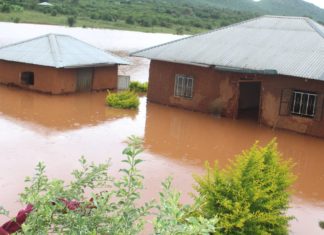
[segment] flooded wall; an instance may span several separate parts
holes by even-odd
[[[92,88],[94,90],[112,89],[116,89],[117,88],[118,78],[118,66],[116,65],[112,65],[114,66],[98,67],[94,69],[94,74]]]
[[[58,69],[50,67],[33,65],[29,64],[10,62],[4,61],[0,61],[0,83],[18,86],[28,89],[54,94],[58,94],[71,93],[76,91],[76,77],[77,69]],[[112,66],[98,67],[94,68],[92,86],[92,90],[117,89],[117,73],[118,69],[116,64]],[[21,72],[34,72],[34,85],[28,85],[22,84],[21,79]]]
[[[213,69],[189,65],[171,63],[167,62],[156,61],[152,60],[150,67],[148,100],[154,102],[197,111],[211,113],[220,113],[224,116],[233,117],[235,102],[235,96],[236,84],[230,80],[230,74],[219,72]],[[193,77],[193,97],[189,99],[174,96],[174,92],[175,78],[176,74],[186,75]]]
[[[317,119],[291,115],[281,116],[279,113],[282,89],[302,90],[319,94],[323,93],[324,87],[324,83],[319,81],[282,76],[261,75],[224,72],[210,68],[159,61],[151,61],[149,83],[148,100],[157,103],[208,113],[220,114],[225,117],[236,118],[238,113],[239,99],[240,92],[239,85],[241,83],[253,82],[257,81],[261,82],[261,91],[260,122],[271,127],[291,130],[301,133],[320,137],[324,137],[324,122],[323,118]],[[194,78],[193,96],[191,99],[174,96],[175,76],[178,74],[190,76]],[[318,96],[318,103],[321,103],[321,96]],[[316,111],[322,113],[322,106]]]

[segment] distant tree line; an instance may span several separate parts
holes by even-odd
[[[237,22],[252,18],[257,14],[247,12],[213,8],[205,5],[198,5],[194,4],[189,1],[177,1],[167,0],[163,1],[157,0],[71,0],[53,0],[47,1],[55,6],[49,7],[40,6],[37,4],[44,1],[37,0],[0,0],[0,8],[2,12],[10,12],[15,7],[19,7],[23,10],[24,9],[37,11],[54,16],[58,14],[76,18],[79,17],[83,19],[96,20],[110,22],[122,22],[132,26],[172,28],[179,34],[186,33],[190,33],[193,28],[207,30],[228,25]]]

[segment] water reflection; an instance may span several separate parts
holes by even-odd
[[[308,201],[311,201],[322,205],[324,200],[324,140],[284,131],[273,131],[272,129],[258,125],[252,121],[232,120],[182,110],[150,103],[147,107],[147,114],[145,130],[145,146],[152,154],[156,154],[164,156],[172,161],[178,161],[183,164],[198,165],[202,165],[206,161],[213,162],[217,160],[221,166],[225,166],[234,156],[238,154],[244,149],[251,147],[257,139],[263,145],[276,138],[279,144],[279,149],[283,154],[285,158],[291,158],[296,163],[295,172],[298,176],[298,180],[295,186],[296,195]]]
[[[273,130],[259,125],[254,122],[230,120],[150,103],[146,104],[146,97],[141,98],[141,104],[138,111],[130,111],[111,109],[104,105],[105,92],[78,94],[63,96],[51,96],[18,89],[0,86],[0,158],[2,165],[0,172],[0,189],[5,193],[0,193],[0,204],[14,213],[21,207],[18,202],[18,193],[22,191],[24,186],[24,177],[33,174],[33,169],[37,162],[42,161],[47,165],[47,171],[50,176],[68,180],[70,171],[78,166],[78,159],[83,155],[93,161],[102,162],[111,157],[112,166],[111,173],[118,177],[118,170],[121,166],[122,157],[121,152],[125,146],[124,139],[133,134],[144,138],[146,151],[142,155],[144,162],[141,167],[145,180],[146,189],[143,198],[147,200],[157,196],[160,189],[160,182],[171,174],[174,178],[174,186],[183,193],[183,202],[188,202],[191,198],[186,194],[191,191],[193,182],[192,173],[202,173],[204,161],[219,161],[221,166],[225,166],[233,157],[244,149],[248,148],[257,140],[264,145],[276,136],[280,150],[286,158],[291,158],[296,164],[295,171],[299,178],[294,186],[295,192],[290,213],[299,219],[292,222],[291,228],[294,234],[322,234],[317,221],[324,218],[324,169],[324,140],[293,133],[287,131]],[[0,216],[0,223],[6,220]]]
[[[47,131],[64,131],[76,129],[86,126],[94,126],[109,120],[113,120],[124,117],[129,117],[134,118],[138,112],[134,110],[123,110],[108,108],[103,104],[107,93],[103,92],[83,93],[60,96],[56,96],[18,89],[4,86],[0,86],[0,113],[7,118],[12,118],[16,121],[27,122],[26,126],[34,128],[47,129]]]

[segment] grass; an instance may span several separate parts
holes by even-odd
[[[88,17],[77,17],[75,27],[96,28],[116,29],[132,31],[159,33],[165,33],[176,34],[176,27],[172,28],[160,27],[159,26],[147,27],[136,25],[130,25],[123,21],[118,21],[112,22],[101,20],[95,20]],[[19,12],[4,13],[0,12],[0,21],[5,22],[15,22],[15,20],[19,19],[19,23],[28,23],[39,24],[56,25],[67,26],[67,16],[58,14],[59,15],[54,16],[36,11],[28,10],[23,10],[25,11]],[[206,30],[200,28],[191,27],[191,33],[198,33]]]
[[[142,83],[137,81],[132,81],[129,86],[129,89],[132,91],[140,93],[143,93],[147,92],[148,88],[148,83],[146,82]]]

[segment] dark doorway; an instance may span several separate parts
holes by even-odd
[[[242,119],[243,118],[245,119],[258,120],[259,116],[260,108],[260,98],[261,86],[261,82],[240,82],[239,87],[239,94],[240,94],[239,98],[238,113],[238,118]]]

